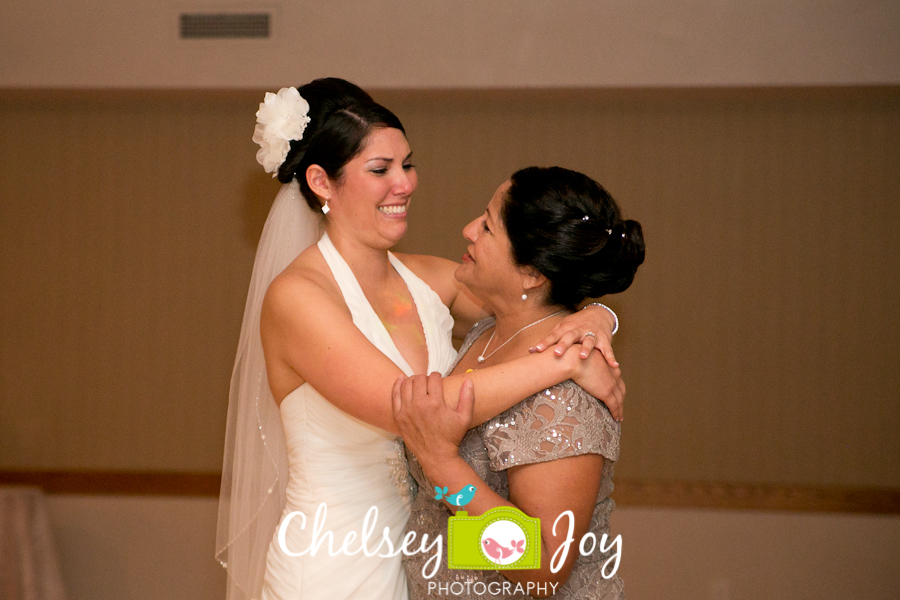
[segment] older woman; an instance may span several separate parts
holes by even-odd
[[[427,256],[395,256],[388,251],[406,232],[406,217],[417,181],[405,132],[398,118],[352,83],[329,78],[268,95],[259,112],[254,140],[261,144],[258,160],[284,183],[267,220],[257,252],[231,388],[217,555],[229,571],[229,598],[405,599],[407,592],[399,556],[365,551],[362,530],[370,507],[377,507],[377,532],[387,528],[387,542],[397,547],[409,514],[410,483],[391,412],[391,386],[398,375],[447,370],[455,358],[450,335],[455,322],[467,325],[486,313],[453,278],[454,262]],[[481,422],[512,406],[521,397],[573,376],[619,409],[623,392],[618,371],[593,354],[574,348],[566,352],[535,354],[471,377],[480,397],[473,420]],[[611,323],[602,310],[563,327],[563,346],[593,330],[607,348]],[[463,377],[446,378],[447,397],[458,396]]]
[[[553,385],[471,430],[472,394],[464,394],[455,411],[447,407],[439,377],[433,374],[427,382],[421,376],[394,383],[394,409],[396,424],[408,448],[412,472],[420,486],[407,530],[432,537],[442,535],[446,545],[448,517],[462,504],[470,516],[501,506],[511,506],[540,519],[540,569],[495,571],[451,570],[443,566],[432,578],[425,555],[404,558],[412,600],[451,594],[453,598],[518,597],[555,593],[556,598],[614,599],[623,597],[621,583],[611,562],[611,545],[604,537],[613,505],[611,476],[619,451],[619,425],[607,409],[573,380]],[[527,355],[530,347],[587,296],[597,297],[627,289],[645,255],[640,224],[621,218],[617,205],[604,189],[585,175],[559,168],[527,168],[516,173],[496,191],[483,216],[470,223],[463,231],[470,248],[455,276],[495,314],[475,325],[466,339],[450,376],[477,375],[484,369],[507,364]],[[476,541],[489,564],[513,564],[526,549],[496,536]],[[597,543],[592,553],[580,557],[578,541],[590,531]],[[473,496],[441,502],[447,491],[472,489],[477,488]]]

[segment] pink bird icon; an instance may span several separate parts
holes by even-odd
[[[491,538],[487,538],[483,540],[483,543],[485,552],[488,556],[493,558],[497,562],[507,558],[516,552],[520,554],[524,552],[525,540],[515,541],[512,542],[512,548],[504,547],[495,540]]]

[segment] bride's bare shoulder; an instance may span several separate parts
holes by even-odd
[[[308,248],[286,267],[272,282],[267,290],[264,302],[264,312],[273,311],[277,312],[286,311],[293,312],[297,310],[298,305],[307,307],[319,305],[321,308],[321,303],[344,305],[340,291],[334,278],[318,247],[314,245]]]

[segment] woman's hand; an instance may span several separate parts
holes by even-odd
[[[474,402],[474,392],[472,382],[468,379],[461,385],[459,401],[455,410],[448,407],[444,399],[442,377],[438,372],[427,376],[419,374],[408,378],[400,377],[395,382],[392,393],[392,407],[395,424],[406,445],[410,448],[424,468],[458,457],[458,447],[471,424]]]
[[[592,353],[588,359],[584,360],[579,357],[573,357],[575,348],[570,348],[563,357],[573,362],[574,373],[571,378],[582,388],[605,404],[616,421],[623,421],[623,405],[625,393],[625,385],[621,375],[621,370],[617,367],[610,366],[604,358]]]
[[[533,351],[541,352],[555,344],[554,353],[558,356],[562,356],[568,348],[580,342],[581,346],[580,357],[586,360],[591,354],[591,350],[596,349],[601,353],[610,367],[617,368],[620,364],[616,361],[611,345],[613,328],[616,321],[609,311],[596,305],[592,305],[563,318],[547,336],[534,346]]]

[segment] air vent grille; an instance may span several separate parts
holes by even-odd
[[[223,39],[270,38],[270,15],[265,13],[256,13],[238,14],[231,13],[227,14],[180,14],[180,35],[182,39]]]

